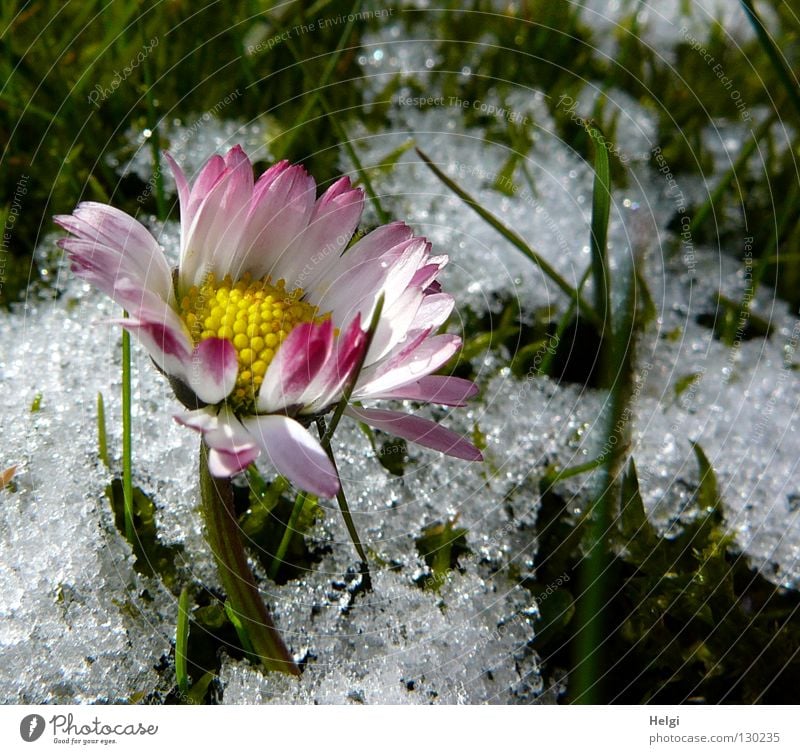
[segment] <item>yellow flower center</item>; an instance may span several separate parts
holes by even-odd
[[[318,315],[316,307],[302,300],[304,292],[300,287],[288,293],[283,278],[273,284],[269,276],[254,281],[248,272],[234,284],[229,274],[219,284],[214,273],[209,273],[202,285],[192,287],[181,301],[181,312],[195,345],[211,337],[228,339],[233,345],[238,355],[239,368],[236,385],[229,399],[236,409],[252,408],[268,367],[282,342],[298,324],[309,322],[322,322],[329,318],[330,314]]]

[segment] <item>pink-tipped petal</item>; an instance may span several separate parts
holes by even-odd
[[[429,375],[413,382],[373,397],[435,403],[450,406],[464,406],[469,399],[478,394],[478,388],[476,384],[468,380],[451,376]]]
[[[419,308],[409,329],[414,330],[419,330],[428,328],[435,329],[441,326],[449,317],[454,307],[455,301],[451,295],[444,293],[434,293],[425,295]]]
[[[209,451],[208,461],[211,474],[217,477],[230,477],[243,470],[260,455],[260,448],[233,413],[225,408],[216,415],[213,409],[207,408],[174,416],[177,422],[202,434]]]
[[[411,344],[399,346],[396,353],[391,355],[381,363],[362,372],[356,389],[353,394],[355,398],[365,398],[383,394],[433,372],[445,364],[460,348],[461,340],[457,335],[447,334],[424,338],[419,335],[411,339]]]
[[[339,490],[340,484],[335,468],[319,443],[303,426],[293,419],[280,415],[268,415],[244,419],[243,423],[255,440],[259,443],[277,471],[301,489],[322,497],[334,497]]]
[[[192,218],[209,193],[214,187],[224,174],[225,168],[225,161],[220,155],[213,155],[204,165],[199,172],[191,187],[188,205],[187,206],[187,214]]]
[[[336,339],[334,352],[300,398],[300,402],[304,407],[300,413],[311,414],[320,411],[339,401],[347,384],[361,360],[366,342],[366,333],[362,330],[360,318],[356,316],[344,333]]]
[[[238,372],[238,361],[236,349],[228,339],[214,338],[209,338],[199,343],[191,355],[191,362],[188,368],[188,383],[196,395],[204,402],[210,404],[218,403],[228,396],[235,386]]]
[[[187,368],[190,364],[191,348],[188,338],[181,328],[170,323],[171,317],[167,316],[161,319],[140,319],[135,315],[127,319],[112,320],[111,323],[120,325],[134,334],[160,369],[168,375],[185,380]]]
[[[266,373],[259,393],[258,404],[259,410],[267,412],[279,411],[297,404],[301,396],[316,377],[331,355],[333,344],[333,323],[328,320],[320,324],[304,323],[294,328],[280,346]]]
[[[217,427],[218,423],[217,415],[213,409],[209,407],[186,412],[181,414],[172,416],[176,422],[197,432],[204,433]]]
[[[369,321],[380,295],[384,296],[384,312],[390,311],[395,302],[405,294],[416,270],[423,263],[428,252],[429,243],[423,238],[412,238],[387,250],[375,260],[369,260],[352,266],[335,279],[325,294],[319,300],[321,310],[330,312],[336,325],[348,321],[358,312],[364,321]],[[352,250],[342,257],[346,261]]]
[[[191,188],[183,171],[169,152],[164,151],[163,155],[170,168],[174,178],[178,192],[181,226],[181,235],[185,238],[192,221],[189,208],[190,206]]]
[[[209,472],[216,477],[231,477],[245,470],[249,464],[253,462],[260,455],[260,451],[257,447],[253,447],[235,451],[230,451],[219,449],[210,449],[208,457]]]
[[[379,409],[364,409],[350,406],[345,411],[350,417],[390,434],[467,461],[482,461],[483,457],[478,449],[457,433],[431,421],[417,416]]]

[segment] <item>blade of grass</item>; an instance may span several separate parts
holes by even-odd
[[[525,242],[519,235],[482,207],[479,202],[441,171],[425,153],[416,147],[417,154],[435,175],[468,206],[534,263],[571,299],[575,300],[582,313],[601,331],[603,324],[602,320],[596,311],[583,299],[578,290],[569,284],[551,265]]]
[[[610,342],[610,354],[615,378],[610,390],[606,420],[608,451],[600,455],[604,462],[599,466],[597,494],[586,515],[585,554],[579,566],[579,597],[576,608],[576,624],[573,648],[573,673],[570,677],[570,695],[572,703],[587,704],[600,703],[604,697],[603,690],[607,661],[603,648],[606,637],[606,608],[614,579],[611,571],[613,560],[606,542],[613,523],[612,494],[628,444],[630,411],[629,404],[632,395],[633,353],[637,327],[637,278],[635,262],[631,261],[630,267],[625,274],[625,292],[618,325]]]
[[[773,112],[752,134],[752,139],[748,141],[741,151],[735,162],[724,174],[706,202],[699,208],[695,214],[690,227],[690,231],[693,235],[706,221],[713,208],[719,204],[733,181],[742,171],[746,163],[757,147],[760,141],[779,116]]]
[[[161,152],[159,122],[156,111],[153,91],[152,72],[149,56],[145,56],[143,63],[143,70],[146,89],[146,102],[151,134],[149,138],[152,157],[155,183],[155,195],[158,219],[162,221],[167,219],[167,206],[165,197],[163,175],[161,167]],[[144,31],[141,35],[144,39]]]
[[[98,444],[98,456],[106,468],[110,469],[110,463],[108,455],[107,437],[105,417],[105,412],[104,401],[102,393],[98,391],[97,398],[97,422]]]
[[[564,334],[577,309],[576,300],[572,300],[557,324],[556,331],[553,336],[559,345]],[[553,376],[552,372],[554,361],[558,351],[558,345],[554,348],[548,350],[539,368],[540,373],[549,376]],[[589,277],[592,269],[590,264],[581,279],[578,286],[578,291],[582,292],[584,286]]]
[[[132,546],[135,542],[135,531],[133,513],[132,460],[132,431],[131,408],[131,359],[130,336],[126,328],[122,330],[122,409],[123,431],[122,443],[123,459],[123,486],[124,508],[125,534]],[[124,317],[128,318],[128,313],[124,311]]]
[[[607,261],[607,237],[611,205],[610,182],[610,170],[607,143],[602,133],[595,125],[588,128],[595,150],[595,155],[590,242],[592,271],[595,287],[595,309],[602,320],[609,336],[613,335],[610,319],[610,273]]]
[[[601,456],[585,463],[569,467],[546,474],[543,480],[546,489],[551,488],[560,482],[573,477],[593,470],[598,468],[604,464],[606,460],[603,456]]]
[[[187,669],[187,654],[189,634],[189,592],[188,587],[184,586],[179,597],[178,608],[178,617],[176,631],[176,658],[175,662],[176,672],[176,679],[179,690],[182,695],[189,695],[189,681]]]
[[[309,495],[301,490],[297,495],[288,521],[285,528],[277,550],[272,560],[268,574],[269,578],[274,581],[282,564],[290,542],[296,531],[297,523],[304,507],[307,501],[312,500],[313,496]]]
[[[755,8],[753,0],[740,0],[746,14],[755,31],[761,45],[799,116],[800,114],[800,85],[795,75],[792,71],[783,55],[776,45]]]

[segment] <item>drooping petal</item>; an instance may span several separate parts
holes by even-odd
[[[252,436],[259,444],[278,472],[287,478],[299,488],[322,497],[332,497],[336,495],[340,487],[338,476],[332,463],[318,441],[297,421],[282,415],[267,415],[243,419],[244,425]]]
[[[333,323],[328,320],[320,324],[304,323],[295,327],[281,345],[267,370],[258,396],[258,407],[261,412],[279,411],[297,404],[301,396],[318,374],[330,357],[333,346]]]
[[[464,406],[469,399],[478,394],[478,388],[476,384],[468,380],[452,376],[428,375],[415,381],[382,393],[376,397],[390,399],[409,400],[434,403],[451,406]]]
[[[81,267],[91,267],[108,277],[119,275],[135,278],[141,286],[154,291],[166,301],[170,301],[172,294],[172,281],[169,266],[159,245],[143,225],[125,213],[110,206],[91,202],[82,202],[72,215],[58,215],[53,220],[75,237],[59,240],[59,245],[65,249],[73,262],[78,261]]]
[[[479,450],[457,433],[429,420],[417,416],[379,409],[364,409],[350,406],[345,411],[350,417],[388,433],[458,458],[469,461],[482,461],[483,457]]]
[[[182,330],[169,325],[162,320],[153,320],[131,318],[112,321],[128,330],[137,337],[159,368],[167,374],[185,380],[187,369],[190,365],[191,353],[188,340]]]
[[[173,416],[177,422],[202,434],[209,449],[209,470],[214,477],[230,477],[243,470],[258,457],[261,448],[231,411],[224,409],[216,415],[211,407]]]
[[[355,398],[363,398],[380,395],[420,378],[438,369],[448,361],[460,348],[461,340],[457,335],[447,334],[424,338],[420,333],[408,345],[404,345],[398,352],[376,366],[362,371],[356,388],[353,394]]]
[[[238,360],[236,350],[230,340],[218,338],[208,338],[197,345],[191,356],[191,363],[188,369],[188,384],[201,401],[210,404],[216,404],[228,396],[235,386],[238,370]]]

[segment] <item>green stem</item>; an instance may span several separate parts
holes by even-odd
[[[367,569],[367,557],[362,544],[351,513],[343,488],[340,483],[340,488],[337,494],[337,499],[345,524],[354,546],[362,562],[362,567]],[[331,434],[330,428],[326,428],[326,423],[324,417],[318,417],[316,422],[322,445],[326,452],[338,476],[338,469],[329,440],[324,439]]]
[[[123,491],[125,531],[126,537],[132,546],[135,546],[135,532],[133,506],[132,468],[132,431],[131,408],[131,359],[130,336],[127,330],[123,329],[122,336],[122,409],[123,431],[122,443],[123,447]],[[124,311],[124,315],[127,319],[128,314]]]
[[[216,478],[211,475],[208,466],[208,449],[205,442],[201,441],[199,472],[200,476],[201,508],[206,530],[206,538],[216,560],[219,578],[227,595],[230,608],[239,619],[249,638],[255,653],[260,659],[265,669],[296,675],[301,673],[285,645],[266,608],[247,562],[234,509],[232,484],[229,478]]]

